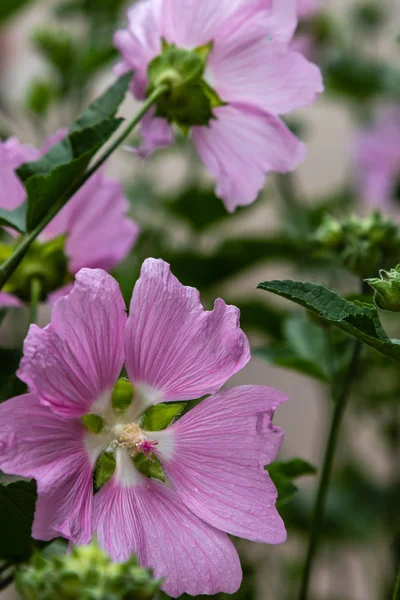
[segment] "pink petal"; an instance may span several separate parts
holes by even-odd
[[[244,0],[203,0],[164,0],[162,4],[162,32],[167,41],[185,48],[194,48],[208,43],[216,38],[220,29],[225,25],[227,21],[235,12],[238,8],[244,4]]]
[[[128,10],[128,29],[117,31],[114,37],[114,44],[120,52],[122,56],[122,61],[117,67],[119,74],[130,70],[134,70],[134,82],[133,87],[135,95],[139,99],[144,99],[147,85],[147,67],[150,61],[161,52],[161,43],[160,20],[161,4],[162,0],[141,0]]]
[[[133,150],[141,159],[146,159],[157,150],[168,147],[173,143],[174,136],[172,127],[165,118],[154,117],[155,109],[150,110],[141,121],[140,130],[140,134],[142,142],[139,148]],[[129,148],[130,152],[133,149]]]
[[[211,56],[209,69],[211,80],[215,82],[215,87],[224,102],[246,104],[277,115],[286,113],[297,108],[312,104],[316,99],[318,93],[323,91],[322,77],[319,68],[306,60],[302,55],[288,50],[287,46],[266,38],[254,39],[252,21],[248,23],[228,39],[216,46]],[[259,25],[257,20],[254,25]]]
[[[0,293],[0,309],[3,308],[8,308],[25,307],[24,303],[15,296],[7,293],[1,292]]]
[[[320,10],[321,6],[321,0],[297,0],[297,6],[298,16],[301,18],[309,18],[313,16]]]
[[[32,394],[28,394],[0,403],[0,469],[7,473],[36,479],[38,486],[38,498],[33,529],[33,536],[38,539],[49,540],[61,535],[77,543],[88,543],[91,537],[92,497],[92,468],[101,449],[85,444],[85,429],[78,420],[66,419],[52,413],[50,409],[42,405],[37,397]]]
[[[397,176],[400,171],[400,110],[396,108],[390,108],[380,117],[375,125],[360,131],[357,137],[354,151],[356,166],[356,173],[358,188],[363,200],[372,206],[388,208],[392,199],[393,191],[396,184]]]
[[[293,170],[304,159],[306,150],[304,146],[277,117],[248,107],[231,105],[214,110],[217,119],[211,122],[209,127],[193,127],[193,140],[200,157],[208,169],[217,180],[216,194],[223,199],[228,210],[232,213],[237,206],[252,204],[264,185],[266,176],[270,171],[287,172]]]
[[[239,327],[239,311],[235,306],[228,306],[220,299],[216,300],[213,312],[205,311],[200,302],[199,293],[196,289],[184,286],[171,274],[169,265],[161,260],[147,259],[142,266],[141,275],[134,289],[127,326],[125,344],[126,366],[131,382],[143,384],[161,393],[160,401],[193,399],[218,390],[232,375],[244,367],[250,358],[248,339]]]
[[[283,393],[267,387],[255,386],[242,386],[210,397],[191,410],[166,431],[154,434],[159,440],[158,450],[168,477],[182,500],[191,511],[214,527],[231,534],[259,542],[280,543],[286,539],[285,526],[275,507],[277,492],[264,467],[275,459],[283,441],[283,431],[271,423],[275,408],[287,399]]]
[[[13,210],[23,203],[26,197],[25,188],[15,172],[23,163],[38,160],[40,157],[40,152],[33,147],[21,144],[16,138],[11,138],[4,142],[0,142],[0,208],[7,210]]]
[[[71,200],[72,207],[76,209],[69,225],[66,252],[70,260],[69,268],[72,273],[77,273],[82,267],[99,268],[109,271],[126,257],[137,239],[139,232],[137,224],[126,216],[129,209],[129,203],[125,195],[123,187],[119,182],[105,177],[100,172],[99,176],[91,178],[85,185]]]
[[[134,468],[128,456],[124,473],[116,476],[96,494],[94,502],[94,527],[100,546],[109,553],[114,560],[126,561],[132,553],[137,554],[142,565],[154,569],[155,578],[166,578],[162,589],[173,598],[186,592],[191,595],[204,594],[214,594],[220,592],[233,593],[239,588],[242,576],[240,564],[237,553],[232,543],[226,535],[207,525],[186,509],[174,492],[162,484],[130,473]]]
[[[50,294],[49,295],[47,299],[51,307],[53,307],[58,300],[66,296],[72,291],[74,287],[74,283],[69,283],[55,291]]]
[[[18,375],[41,400],[59,414],[67,416],[81,416],[90,412],[95,401],[104,400],[111,391],[120,373],[124,359],[123,344],[124,329],[126,321],[125,305],[117,283],[110,275],[100,270],[83,269],[77,274],[75,285],[71,293],[57,302],[52,311],[52,323],[43,329],[32,324],[24,344],[24,356],[21,363]]]

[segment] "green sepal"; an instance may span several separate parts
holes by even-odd
[[[184,401],[179,403],[160,403],[149,408],[143,415],[141,421],[141,426],[144,430],[151,431],[158,431],[164,429],[170,425],[175,419],[179,417],[185,408],[186,404]]]
[[[374,278],[365,280],[375,291],[374,300],[377,307],[383,310],[396,312],[400,312],[400,263],[396,268],[389,271],[381,270],[379,272],[380,278]]]
[[[156,479],[160,480],[165,483],[166,479],[164,471],[160,462],[157,457],[153,454],[149,457],[141,453],[140,453],[135,456],[132,459],[134,466],[145,476],[149,478]]]
[[[116,462],[114,454],[111,452],[103,452],[97,460],[94,473],[94,479],[95,489],[98,490],[110,480],[114,474],[116,467]]]
[[[104,420],[99,415],[95,414],[88,414],[84,416],[83,415],[82,420],[85,426],[88,431],[94,434],[99,434],[103,431],[104,427]]]
[[[131,405],[134,395],[134,388],[132,384],[127,378],[121,378],[117,380],[112,393],[112,405],[113,409],[120,413],[125,412],[127,408]]]
[[[214,44],[213,41],[211,41],[207,43],[194,49],[194,52],[199,55],[205,65],[213,48]]]
[[[182,87],[200,81],[203,75],[205,66],[200,56],[194,52],[185,50],[178,48],[174,45],[167,45],[161,54],[153,59],[148,66],[148,75],[150,86],[154,89],[166,83],[170,85],[172,93],[177,87]]]
[[[226,106],[229,104],[224,102],[213,88],[204,80],[202,80],[201,83],[202,90],[210,102],[211,109]]]

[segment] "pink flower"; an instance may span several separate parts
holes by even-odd
[[[241,581],[241,566],[235,549],[226,532],[260,542],[282,543],[286,536],[284,525],[275,507],[276,490],[263,466],[274,460],[283,441],[283,430],[271,424],[275,408],[287,398],[280,392],[267,387],[245,386],[218,393],[222,385],[248,362],[250,354],[247,338],[239,326],[239,310],[218,299],[212,312],[204,311],[196,289],[182,286],[162,260],[148,259],[144,264],[127,313],[117,282],[102,270],[83,269],[78,273],[73,291],[54,305],[51,324],[43,329],[31,325],[18,375],[28,385],[29,393],[0,404],[0,470],[37,479],[38,499],[33,528],[33,537],[45,540],[61,535],[76,543],[88,543],[95,532],[100,545],[116,561],[123,561],[136,552],[142,564],[154,568],[156,576],[165,578],[164,589],[170,596],[237,591]],[[155,403],[196,398],[212,394],[166,430],[153,432],[142,429],[141,413]],[[115,452],[116,470],[111,479],[92,497],[93,469],[101,451]],[[133,388],[133,401],[123,413],[112,410],[111,395],[124,363]],[[135,467],[131,456],[153,453],[161,462],[170,485],[144,476]],[[96,435],[84,427],[81,416],[94,413],[103,419],[103,430]]]
[[[102,172],[97,172],[75,195],[66,206],[46,228],[40,236],[40,241],[46,242],[62,235],[67,235],[64,250],[68,260],[68,272],[73,275],[83,267],[98,268],[109,270],[118,264],[128,253],[138,236],[138,226],[126,216],[129,206],[120,183],[104,176]],[[51,146],[62,138],[65,133],[61,132],[49,140],[41,150],[21,144],[15,137],[0,143],[0,209],[13,210],[25,201],[26,197],[25,189],[14,171],[25,162],[38,160]],[[11,305],[12,300],[4,294],[0,294],[0,306]],[[53,300],[71,290],[70,285],[64,289],[56,290]]]
[[[390,209],[391,202],[394,198],[395,189],[398,183],[400,174],[400,108],[391,108],[381,115],[375,125],[360,131],[357,137],[355,147],[355,155],[357,179],[357,186],[363,200],[371,206],[383,209]]]
[[[305,158],[305,148],[278,117],[299,107],[312,104],[323,87],[319,69],[289,47],[297,22],[295,0],[168,0],[141,0],[128,11],[128,29],[116,32],[115,43],[123,57],[117,68],[118,73],[134,69],[133,92],[138,99],[144,99],[148,83],[147,69],[152,60],[162,53],[162,39],[188,51],[212,43],[206,62],[204,80],[225,104],[213,109],[214,118],[205,126],[191,127],[192,138],[200,157],[217,181],[217,193],[224,201],[229,211],[234,211],[237,206],[253,203],[264,184],[265,177],[270,171],[285,172],[292,170]],[[165,146],[172,138],[172,129],[167,120],[157,117],[157,124],[150,125],[148,119],[141,130],[144,149],[138,152],[146,155],[161,146]],[[156,135],[156,127],[160,128],[160,135]]]
[[[297,0],[297,14],[300,19],[306,19],[312,17],[320,10],[321,0]]]

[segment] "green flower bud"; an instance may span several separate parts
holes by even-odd
[[[206,82],[203,78],[208,56],[212,49],[212,42],[191,51],[167,44],[164,40],[162,53],[152,60],[148,68],[148,76],[149,82],[148,95],[162,85],[168,85],[169,91],[156,102],[156,115],[165,118],[171,123],[176,123],[186,133],[191,126],[198,126],[207,125],[214,118],[213,109],[224,104],[216,93]]]
[[[343,232],[341,223],[336,219],[329,215],[326,215],[322,223],[314,235],[314,239],[321,248],[326,249],[331,249],[336,247],[343,242]]]
[[[375,294],[374,298],[376,306],[381,309],[396,312],[400,312],[400,265],[397,265],[397,267],[389,271],[381,270],[379,271],[380,278],[374,278],[364,280],[375,290]]]
[[[17,295],[23,301],[29,301],[31,293],[31,285],[33,280],[39,280],[41,289],[41,300],[45,300],[48,294],[66,284],[70,279],[67,268],[67,259],[64,253],[65,236],[60,236],[50,241],[45,243],[37,241],[33,243],[21,264],[17,269],[4,287],[4,291],[10,293]],[[2,250],[3,246],[0,246],[0,259],[3,255]],[[12,247],[8,247],[10,252],[12,252]]]
[[[91,600],[98,600],[107,598],[107,600],[153,600],[158,592],[161,582],[153,579],[151,570],[141,568],[135,557],[124,563],[120,564],[113,563],[105,553],[94,542],[88,546],[74,548],[69,555],[51,555],[37,554],[33,556],[28,565],[19,568],[16,575],[16,582],[17,588],[24,600]]]

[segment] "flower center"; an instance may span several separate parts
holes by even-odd
[[[117,442],[119,446],[126,448],[129,452],[131,456],[133,456],[138,453],[140,447],[147,439],[144,433],[140,427],[136,423],[132,423],[123,427]]]

